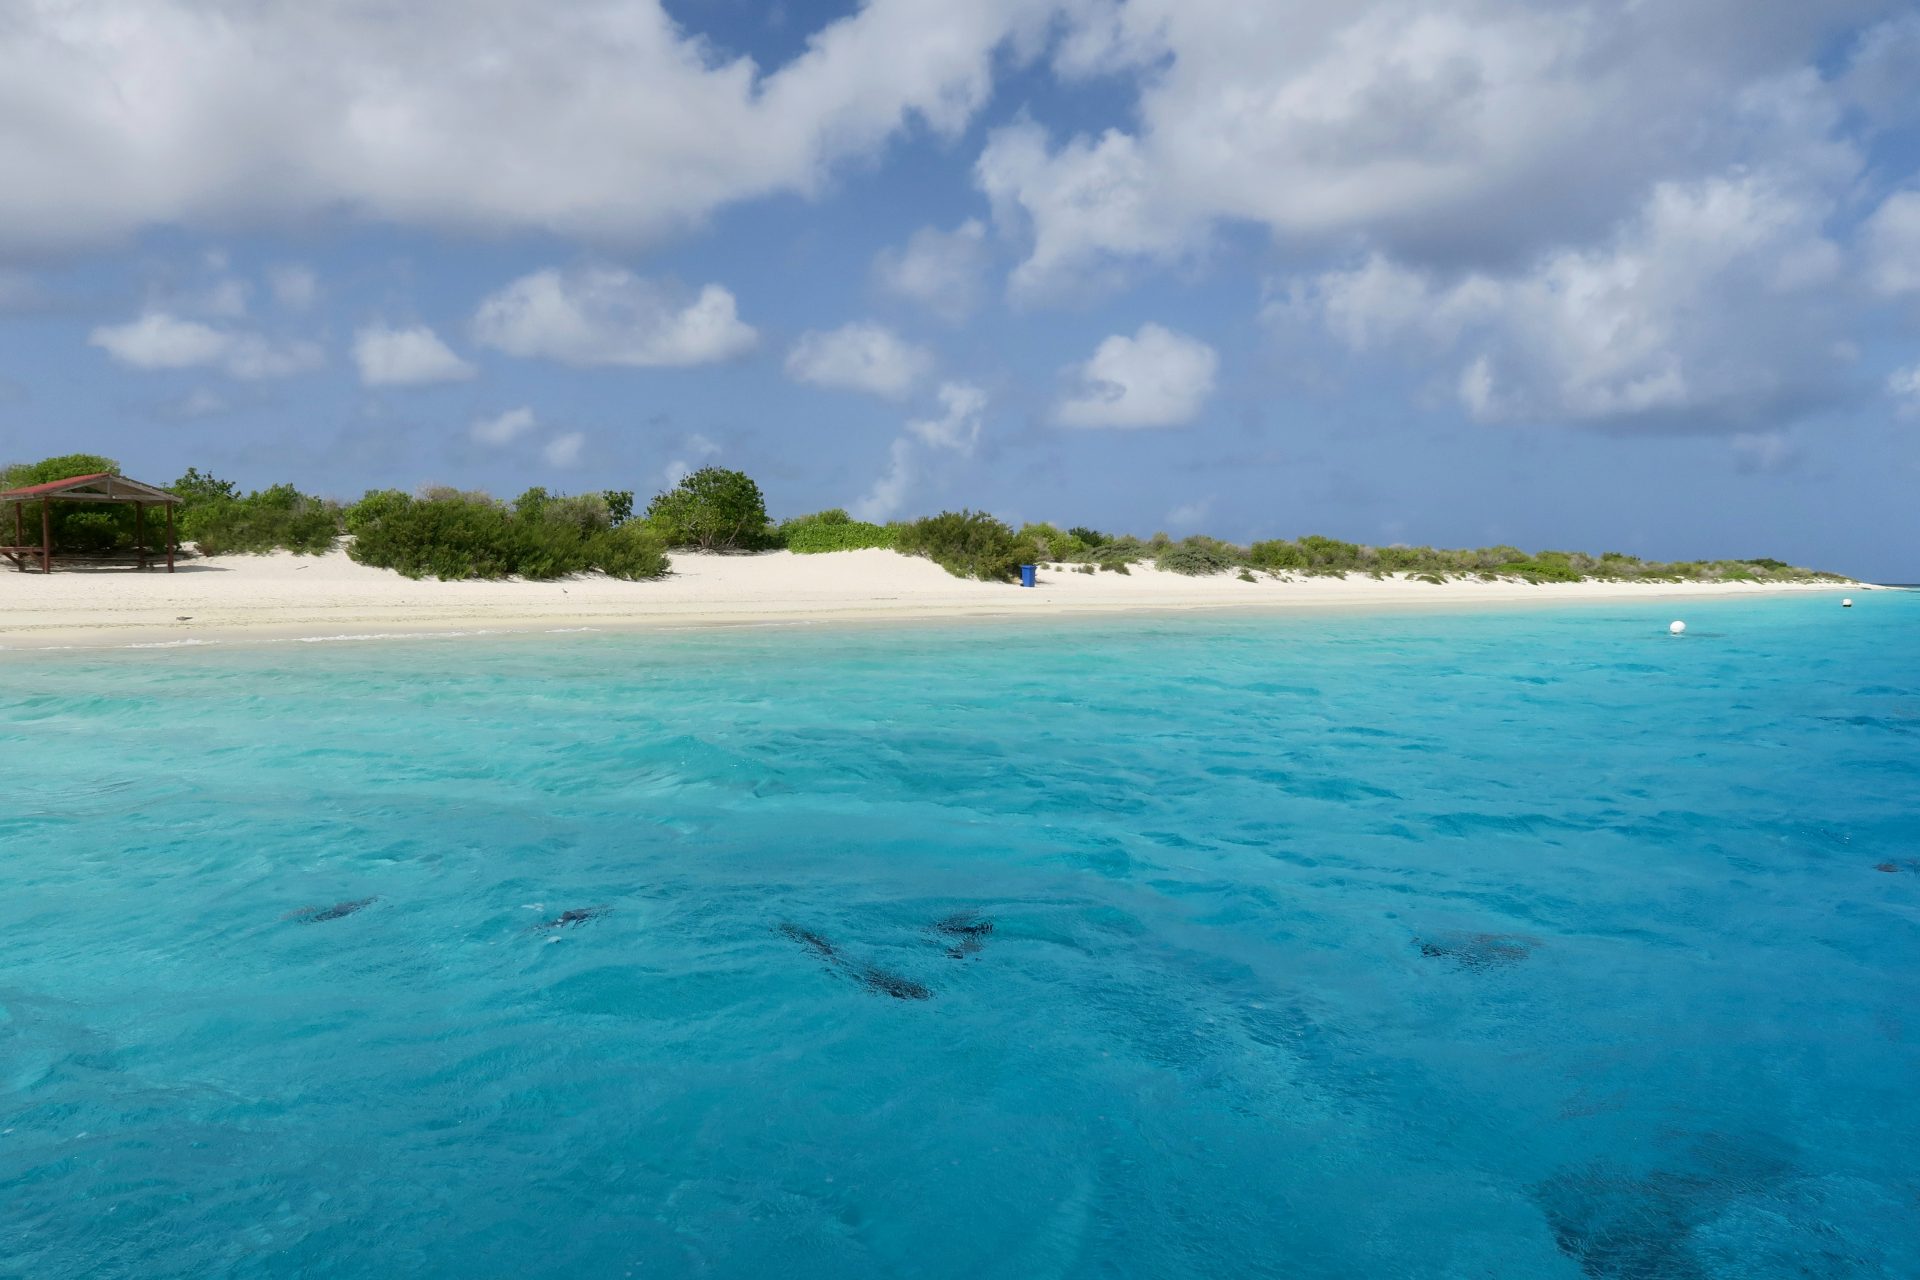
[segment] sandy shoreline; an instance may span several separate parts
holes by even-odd
[[[1872,589],[1865,586],[1806,585],[1463,582],[1435,583],[1361,577],[1244,582],[1231,575],[1195,579],[1136,565],[1130,575],[1041,570],[1037,589],[959,580],[927,561],[872,550],[824,555],[674,556],[674,573],[662,581],[630,583],[595,577],[548,583],[416,581],[353,563],[342,551],[322,556],[227,556],[182,562],[178,573],[79,569],[50,575],[0,573],[0,648],[11,650],[383,635],[783,623],[1089,616],[1189,610],[1422,608],[1674,598],[1722,598],[1809,591],[1841,594]]]

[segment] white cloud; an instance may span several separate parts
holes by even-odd
[[[89,334],[89,344],[105,350],[116,362],[142,371],[173,370],[201,367],[216,368],[235,378],[251,380],[289,376],[317,369],[324,363],[324,352],[314,343],[298,340],[275,341],[255,333],[219,328],[163,312],[151,312],[122,325],[98,326]]]
[[[507,410],[493,417],[476,420],[470,428],[471,437],[478,443],[494,446],[503,446],[528,433],[538,425],[536,416],[528,405]]]
[[[1891,195],[1869,219],[1865,229],[1870,287],[1880,294],[1894,296],[1920,292],[1920,190],[1908,190]]]
[[[659,0],[570,0],[564,6],[464,0],[412,0],[405,4],[210,4],[199,0],[88,0],[87,4],[13,4],[0,31],[0,77],[10,108],[0,114],[0,155],[8,157],[0,201],[0,244],[51,244],[118,236],[153,224],[256,223],[344,213],[374,222],[494,230],[530,229],[630,241],[682,230],[727,203],[777,193],[814,194],[840,163],[871,155],[915,122],[951,138],[987,99],[997,50],[1044,27],[1052,4],[997,0],[960,4],[875,0],[811,33],[802,53],[771,72],[681,29]]]
[[[924,227],[915,232],[903,248],[881,250],[874,262],[874,278],[879,287],[889,294],[917,304],[948,321],[958,323],[972,314],[980,304],[988,262],[985,225],[977,219],[969,219],[949,233],[934,227]]]
[[[1764,174],[1750,173],[1660,186],[1602,248],[1557,250],[1515,275],[1470,272],[1450,279],[1375,254],[1351,269],[1326,273],[1295,290],[1274,312],[1312,313],[1355,350],[1412,341],[1440,353],[1462,353],[1455,391],[1472,416],[1485,421],[1544,420],[1604,423],[1650,422],[1712,429],[1790,411],[1818,393],[1845,356],[1815,298],[1840,270],[1840,253],[1820,229],[1831,207],[1824,199]]]
[[[1897,370],[1888,378],[1888,391],[1900,404],[1900,410],[1903,415],[1920,414],[1920,362]]]
[[[936,393],[942,407],[939,417],[911,419],[905,425],[905,432],[890,445],[887,468],[877,477],[869,491],[852,505],[851,511],[859,520],[884,521],[898,514],[921,474],[921,454],[930,449],[964,457],[972,455],[979,439],[988,398],[984,390],[970,383],[951,381],[942,384]]]
[[[888,468],[877,478],[870,490],[853,504],[849,514],[862,521],[884,522],[898,515],[913,484],[916,473],[913,445],[909,439],[902,437],[894,440],[890,448]]]
[[[757,331],[738,320],[734,295],[717,284],[706,285],[692,302],[683,304],[664,286],[615,267],[589,267],[567,271],[547,269],[519,278],[483,301],[474,321],[475,340],[511,355],[555,360],[575,366],[675,367],[722,361],[743,354],[757,343]]]
[[[718,444],[705,436],[695,433],[683,441],[682,456],[670,461],[664,469],[664,477],[669,488],[676,486],[702,463],[718,455],[721,450]]]
[[[197,309],[206,314],[220,318],[235,319],[243,317],[247,314],[252,287],[245,281],[235,278],[226,278],[215,283],[197,301]]]
[[[1800,460],[1800,451],[1787,434],[1781,431],[1738,433],[1730,438],[1729,445],[1734,455],[1736,469],[1748,473],[1776,473],[1790,469]]]
[[[802,335],[788,355],[785,366],[788,376],[817,386],[858,391],[894,399],[905,397],[934,367],[932,352],[903,340],[887,328],[873,323],[855,322],[830,331],[810,331]]]
[[[267,273],[268,282],[277,302],[288,310],[303,311],[311,308],[318,298],[319,286],[317,274],[310,268],[297,264],[282,264],[269,269]]]
[[[1167,521],[1170,528],[1181,530],[1195,528],[1207,518],[1213,507],[1213,498],[1207,497],[1173,507],[1167,514]]]
[[[1217,353],[1207,344],[1148,322],[1132,337],[1117,334],[1104,340],[1087,362],[1072,369],[1073,389],[1055,408],[1054,419],[1062,425],[1077,427],[1150,428],[1178,426],[1194,421],[1213,388],[1218,366]]]
[[[988,401],[985,391],[974,385],[961,382],[946,382],[937,390],[943,411],[939,418],[909,420],[906,431],[929,446],[970,454],[977,444],[981,432],[983,415]]]
[[[1050,152],[1045,132],[1030,122],[996,130],[976,164],[976,181],[993,203],[996,221],[1007,234],[1029,236],[1032,249],[1009,278],[1009,292],[1016,301],[1035,302],[1112,288],[1121,281],[1110,265],[1113,259],[1173,260],[1195,249],[1203,233],[1202,221],[1170,204],[1174,194],[1131,136],[1110,129],[1097,142],[1079,137]]]
[[[225,413],[232,407],[225,397],[208,388],[197,388],[186,395],[162,404],[158,410],[161,416],[178,420],[188,420],[209,417]]]
[[[1910,12],[1872,27],[1859,39],[1842,83],[1849,99],[1874,117],[1889,124],[1905,123],[1920,115],[1920,104],[1913,91],[1914,68],[1920,65],[1920,13]]]
[[[459,357],[427,326],[419,325],[397,330],[380,323],[360,328],[355,335],[353,354],[363,385],[372,387],[391,386],[415,386],[469,380],[479,372],[475,366]]]
[[[1855,148],[1833,138],[1842,121],[1835,91],[1814,69],[1851,22],[1896,7],[1888,0],[1809,5],[1800,0],[1690,0],[1686,4],[1544,5],[1522,0],[1309,0],[1262,5],[1236,0],[1088,0],[1067,6],[1066,36],[1054,47],[1054,68],[1068,79],[1119,74],[1137,77],[1136,124],[1050,142],[1036,125],[1020,124],[993,134],[975,172],[1003,227],[1030,246],[1011,283],[1015,297],[1036,301],[1108,285],[1131,264],[1176,262],[1197,251],[1220,222],[1261,226],[1289,250],[1372,247],[1399,261],[1447,269],[1517,265],[1558,246],[1585,243],[1624,217],[1656,181],[1688,179],[1780,154],[1839,191],[1860,168]]]
[[[558,469],[568,469],[577,465],[585,442],[584,433],[573,432],[557,436],[543,447],[542,456],[548,466]]]

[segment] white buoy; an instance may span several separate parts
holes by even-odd
[[[1844,598],[1842,602],[1843,608],[1849,608],[1853,607],[1853,600],[1850,598]]]
[[[1675,620],[1669,625],[1669,634],[1677,636],[1683,635],[1686,629],[1686,625],[1684,621]]]

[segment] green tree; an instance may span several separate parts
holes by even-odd
[[[135,514],[128,504],[50,503],[47,517],[55,553],[99,554],[134,545]],[[8,465],[0,474],[0,488],[18,488],[100,473],[119,474],[119,463],[108,456],[76,453],[47,458],[38,462]],[[40,539],[40,515],[30,507],[21,512],[27,544],[37,544]],[[0,528],[0,541],[13,541],[15,512],[0,511],[5,528]],[[152,533],[150,545],[158,545],[162,538]]]
[[[769,534],[764,498],[757,484],[743,472],[708,466],[686,476],[674,488],[656,496],[647,509],[646,520],[669,546],[690,547],[705,551],[758,549],[768,544]]]

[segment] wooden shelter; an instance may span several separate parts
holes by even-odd
[[[140,569],[149,568],[149,550],[146,544],[146,508],[157,505],[165,508],[165,556],[168,573],[174,571],[175,548],[173,507],[183,500],[167,490],[108,473],[94,473],[0,492],[0,502],[13,506],[13,545],[0,546],[0,554],[13,562],[17,571],[25,571],[29,558],[39,558],[41,572],[50,572],[53,558],[51,504],[55,502],[132,503],[135,509],[135,543]],[[39,505],[41,540],[38,545],[25,544],[25,508],[34,503]]]

